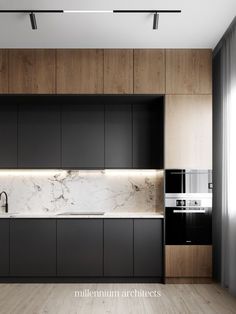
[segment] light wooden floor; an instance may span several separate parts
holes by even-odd
[[[42,313],[53,314],[57,313],[64,314],[76,313],[85,314],[109,314],[113,313],[120,314],[132,313],[139,314],[188,313],[217,313],[221,314],[228,313],[236,313],[236,299],[231,296],[219,286],[215,284],[203,285],[204,284],[194,285],[175,285],[171,284],[167,285],[155,284],[0,284],[0,314],[35,314]],[[160,297],[147,298],[141,297],[140,298],[132,297],[127,298],[121,297],[102,297],[104,298],[75,297],[75,291],[80,291],[89,288],[91,292],[99,290],[106,291],[117,291],[121,294],[135,289],[140,292],[141,290],[148,291],[156,290],[161,293]]]

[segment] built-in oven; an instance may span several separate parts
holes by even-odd
[[[212,170],[198,170],[174,169],[165,171],[165,217],[166,243],[171,245],[192,244],[206,245],[212,243]]]

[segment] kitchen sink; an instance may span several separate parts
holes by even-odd
[[[62,212],[57,214],[57,216],[66,216],[70,215],[68,216],[84,215],[104,215],[105,212],[101,212],[87,211],[80,211],[82,212],[75,211],[71,211],[69,212]]]

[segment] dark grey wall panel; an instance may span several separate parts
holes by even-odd
[[[78,104],[64,104],[62,108],[62,168],[104,168],[104,105],[96,102],[96,100],[90,103],[89,99],[82,98]]]
[[[104,276],[114,276],[129,277],[133,276],[133,219],[104,219]]]
[[[17,106],[13,104],[9,103],[9,98],[3,98],[1,102],[5,102],[0,106],[0,148],[0,168],[17,168]]]
[[[130,97],[123,99],[122,104],[119,98],[110,98],[110,103],[105,105],[105,168],[132,168],[132,108],[131,101]]]
[[[10,272],[12,276],[56,276],[56,220],[52,219],[13,219],[10,223]]]
[[[213,278],[218,281],[222,280],[221,279],[221,239],[222,235],[221,233],[222,205],[222,116],[222,97],[221,74],[221,54],[220,49],[214,57],[213,62],[213,202],[212,219],[213,261]]]
[[[9,219],[0,219],[0,276],[8,276],[9,274]]]
[[[51,105],[49,97],[41,101],[39,98],[34,101],[29,99],[30,103],[23,104],[19,105],[18,136],[18,164],[19,168],[59,168],[61,164],[61,160],[60,156],[61,148],[60,107],[56,104]]]
[[[59,276],[103,276],[103,219],[57,219],[57,270]]]
[[[163,98],[161,97],[157,98],[157,97],[152,100],[148,99],[145,101],[139,101],[137,98],[137,102],[133,105],[133,168],[146,169],[163,169],[163,161],[164,141],[163,137],[164,131],[164,113]]]
[[[162,219],[134,219],[134,276],[159,277],[163,277],[163,238],[162,223]]]

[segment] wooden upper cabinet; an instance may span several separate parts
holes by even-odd
[[[4,49],[1,49],[0,52],[0,93],[8,93],[8,51]]]
[[[45,49],[9,49],[9,93],[40,94],[48,94],[55,93],[55,50]]]
[[[166,95],[165,120],[165,169],[184,169],[188,168],[193,169],[212,169],[212,95]]]
[[[57,93],[70,94],[96,94],[103,93],[103,50],[95,49],[58,49],[57,52]]]
[[[179,49],[175,50],[168,49],[166,52],[166,94],[212,94],[212,51],[204,49]]]
[[[129,49],[105,49],[104,52],[104,94],[133,94],[133,50]]]
[[[135,49],[134,52],[134,94],[164,94],[165,92],[165,49]]]

